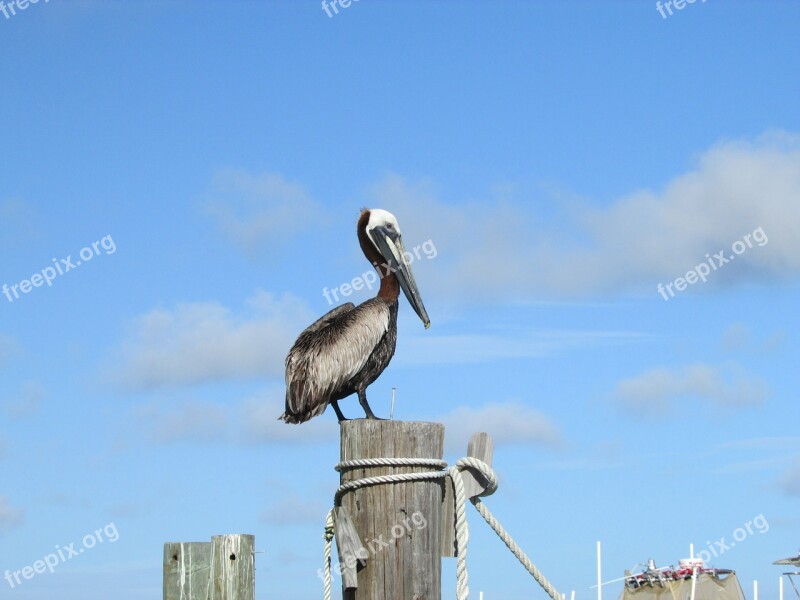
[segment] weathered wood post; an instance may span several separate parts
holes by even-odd
[[[364,487],[344,493],[341,503],[348,513],[368,554],[366,566],[358,572],[358,589],[343,589],[344,598],[350,600],[441,600],[441,518],[444,478],[419,481],[381,484]],[[341,422],[341,461],[369,458],[406,458],[443,459],[444,425],[437,423],[390,421],[360,419]],[[433,466],[413,467],[374,467],[346,469],[341,472],[341,483],[380,475],[435,471]]]
[[[210,576],[211,544],[207,542],[175,542],[164,544],[163,600],[206,600],[208,595]]]
[[[254,535],[222,535],[212,537],[211,546],[211,586],[209,600],[255,600]]]
[[[446,481],[445,493],[442,516],[442,557],[457,557],[459,550],[455,530],[455,494],[452,480],[448,477]],[[493,441],[489,434],[484,432],[473,433],[468,443],[467,456],[479,459],[491,467],[493,458]],[[484,492],[488,486],[488,482],[481,476],[468,469],[462,471],[462,479],[464,486],[465,496],[467,500]]]
[[[213,536],[211,542],[174,542],[164,543],[163,600],[254,600],[255,593],[254,559],[254,535],[231,535]]]

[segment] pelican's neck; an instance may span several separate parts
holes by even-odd
[[[359,243],[365,256],[375,268],[381,281],[377,296],[383,299],[387,302],[398,301],[400,289],[399,281],[395,273],[390,270],[385,260],[372,242],[368,237],[366,230],[367,224],[369,220],[369,210],[363,210],[358,221],[357,228]]]

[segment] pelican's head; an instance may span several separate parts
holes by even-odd
[[[430,321],[420,295],[410,266],[409,255],[404,248],[400,228],[396,218],[392,213],[382,209],[369,209],[369,216],[366,226],[366,233],[369,240],[375,247],[383,258],[386,264],[395,274],[405,295],[412,307],[423,322],[426,329],[430,326]],[[380,270],[385,268],[379,266]],[[385,275],[381,271],[381,276]]]

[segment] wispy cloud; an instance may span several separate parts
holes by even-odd
[[[172,386],[188,385],[248,377],[278,376],[283,374],[285,356],[299,332],[313,319],[304,302],[289,295],[277,297],[265,292],[259,292],[247,301],[247,309],[237,314],[216,302],[182,304],[171,310],[157,309],[136,319],[119,352],[121,364],[114,372],[113,379],[130,389],[149,390]]]
[[[794,436],[786,436],[782,437],[767,437],[751,438],[729,441],[718,444],[713,451],[743,450],[751,451],[782,451],[793,450],[800,447],[800,437]]]
[[[20,350],[19,344],[17,343],[16,339],[8,335],[0,333],[0,369],[4,368],[9,360],[14,356],[18,354]]]
[[[0,246],[12,246],[21,241],[29,242],[40,238],[41,234],[37,225],[39,221],[38,212],[32,204],[16,198],[7,198],[0,201]]]
[[[136,419],[146,432],[147,438],[156,443],[168,443],[181,441],[200,442],[217,442],[229,440],[231,434],[230,427],[229,410],[224,406],[194,401],[184,401],[168,408],[156,403],[147,404],[136,408],[134,412]]]
[[[714,467],[714,472],[723,474],[752,472],[762,474],[766,472],[775,473],[784,469],[795,460],[796,449],[800,446],[800,437],[792,436],[776,436],[730,440],[716,444],[706,452],[709,462],[719,466]]]
[[[9,419],[14,420],[20,419],[34,415],[39,411],[40,405],[46,394],[45,389],[42,384],[36,381],[28,381],[23,384],[19,393],[3,403],[4,412]]]
[[[267,523],[279,525],[318,524],[323,521],[330,507],[323,502],[310,501],[293,494],[267,507],[261,515],[261,520]]]
[[[538,461],[530,466],[535,469],[566,471],[587,471],[625,469],[637,468],[643,459],[640,455],[632,455],[624,450],[624,446],[619,440],[591,443],[587,446],[583,445],[571,445],[569,453],[551,459]]]
[[[162,402],[151,402],[136,407],[131,414],[145,440],[157,444],[166,444],[184,442],[206,444],[224,443],[247,444],[306,444],[336,440],[338,433],[337,419],[329,415],[298,425],[289,425],[277,419],[284,409],[283,389],[275,387],[262,390],[238,402],[229,405],[198,400],[187,400],[167,405]]]
[[[8,498],[4,495],[0,495],[0,532],[6,531],[21,523],[24,517],[24,509],[14,508],[9,502]]]
[[[782,476],[779,483],[781,489],[787,494],[793,496],[800,496],[800,458],[797,458],[793,466],[787,471]]]
[[[218,172],[214,177],[212,198],[205,203],[203,209],[229,239],[249,253],[255,252],[267,242],[274,251],[276,242],[283,243],[292,235],[304,230],[317,227],[326,219],[326,213],[320,204],[314,201],[302,184],[288,181],[276,173],[252,174],[240,169],[226,169]]]
[[[482,363],[508,359],[548,357],[577,348],[594,347],[605,345],[630,343],[649,338],[646,334],[622,331],[518,331],[512,332],[489,334],[465,334],[412,336],[398,340],[398,353],[396,364],[405,364]]]
[[[241,406],[244,440],[256,443],[285,443],[296,444],[335,440],[338,435],[338,424],[335,418],[329,414],[333,409],[326,410],[326,414],[299,425],[291,425],[278,420],[278,416],[284,412],[285,405],[283,389],[274,388],[255,395],[247,399]]]
[[[515,299],[519,301],[653,290],[653,296],[658,282],[671,281],[706,259],[705,255],[725,248],[760,226],[769,237],[769,244],[737,257],[737,262],[702,289],[707,291],[735,281],[786,280],[800,276],[800,238],[794,234],[800,224],[800,136],[772,132],[753,141],[719,143],[699,156],[692,170],[673,179],[660,190],[636,190],[606,206],[576,206],[575,201],[563,202],[554,215],[553,200],[526,202],[505,200],[454,205],[440,201],[436,188],[427,182],[412,183],[390,175],[369,189],[374,202],[393,209],[406,230],[415,232],[421,239],[434,239],[440,256],[424,268],[435,275],[417,277],[442,293],[463,299]],[[426,209],[418,210],[422,200]]]
[[[528,444],[554,448],[562,447],[564,443],[560,430],[547,415],[518,401],[511,401],[488,404],[478,408],[468,407],[459,407],[438,419],[445,424],[447,452],[465,452],[470,438],[475,432],[485,432],[491,435],[495,443],[516,444]]]
[[[752,342],[752,334],[750,328],[741,323],[732,323],[723,333],[721,343],[722,349],[729,352],[737,351],[745,347]]]
[[[780,348],[786,340],[786,332],[781,330],[776,331],[765,336],[759,337],[755,335],[751,328],[742,323],[733,323],[724,331],[720,342],[722,350],[733,353],[746,350],[755,354],[766,354],[774,351]]]
[[[763,402],[769,394],[769,388],[763,380],[743,374],[739,369],[733,369],[731,375],[719,367],[703,364],[695,364],[676,368],[658,367],[637,376],[621,380],[616,386],[612,396],[622,407],[642,416],[652,416],[665,414],[679,402],[686,399],[698,399],[729,408],[754,406]]]

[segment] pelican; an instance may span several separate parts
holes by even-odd
[[[332,405],[340,422],[346,420],[338,405],[339,400],[356,393],[368,419],[377,419],[367,402],[366,388],[379,377],[389,363],[395,351],[400,287],[427,330],[430,321],[416,285],[403,244],[400,228],[394,215],[383,209],[363,209],[357,223],[357,235],[363,254],[378,271],[380,285],[377,295],[356,307],[352,302],[333,309],[313,323],[300,334],[286,358],[286,388],[285,411],[279,418],[288,423],[302,423],[324,412],[328,404]]]

